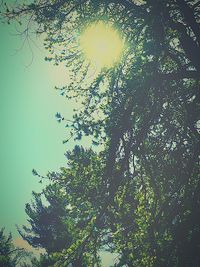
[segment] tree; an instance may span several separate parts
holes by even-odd
[[[55,262],[53,255],[59,252],[70,247],[73,241],[73,225],[75,222],[75,218],[70,215],[71,211],[67,199],[63,190],[59,185],[54,183],[55,184],[50,184],[44,189],[42,193],[37,193],[33,192],[33,200],[31,204],[27,203],[25,210],[29,218],[28,221],[31,227],[23,226],[22,229],[18,228],[18,230],[23,239],[27,241],[31,246],[38,248],[42,248],[46,250],[46,254],[41,254],[39,261],[33,257],[32,262],[32,266],[52,266]],[[80,267],[85,266],[83,256],[79,259],[76,259],[71,262],[73,267]],[[46,204],[43,203],[42,198],[43,197]]]
[[[71,237],[65,224],[64,219],[66,219],[68,213],[66,201],[63,197],[57,185],[49,185],[43,192],[45,198],[48,204],[47,206],[42,203],[41,195],[43,194],[33,192],[34,201],[31,206],[31,204],[26,204],[26,208],[25,210],[29,218],[30,228],[23,226],[24,234],[20,229],[19,231],[23,238],[30,244],[34,247],[38,247],[45,248],[48,253],[60,251],[71,242]]]
[[[83,108],[75,113],[73,120],[67,126],[72,128],[72,135],[79,140],[83,134],[92,136],[95,144],[104,143],[104,152],[101,156],[101,185],[94,198],[101,202],[97,210],[96,203],[86,193],[81,200],[88,200],[90,204],[85,207],[94,214],[84,224],[84,238],[80,238],[64,253],[60,254],[64,256],[82,249],[87,251],[89,244],[93,242],[92,235],[97,230],[97,235],[101,236],[102,221],[106,231],[103,234],[111,250],[117,252],[121,255],[120,263],[129,266],[200,266],[199,224],[200,220],[199,207],[199,120],[199,102],[200,52],[199,1],[163,0],[131,1],[125,0],[91,1],[55,1],[36,1],[32,4],[18,6],[13,11],[9,6],[5,16],[9,20],[28,17],[28,26],[33,22],[37,22],[36,33],[46,33],[45,46],[50,51],[50,56],[47,60],[53,61],[57,64],[64,62],[75,71],[72,85],[60,88],[61,93],[69,98],[74,97],[83,103]],[[83,80],[88,70],[88,64],[82,57],[81,51],[77,46],[77,39],[73,37],[80,33],[88,24],[100,20],[111,23],[122,31],[127,44],[121,63],[110,69],[102,69],[91,83]],[[81,194],[74,185],[70,192],[75,198]],[[58,120],[63,119],[61,115],[57,114]],[[90,176],[84,172],[88,182]],[[77,185],[82,186],[80,179]],[[76,201],[75,206],[81,203]],[[54,49],[59,46],[60,50]]]
[[[8,266],[12,266],[12,262],[11,257],[10,257],[13,250],[13,246],[11,242],[12,238],[10,234],[9,237],[5,237],[3,233],[4,231],[4,229],[1,229],[0,234],[0,247],[1,251],[0,260],[0,266],[2,266],[2,267],[7,265]]]
[[[75,146],[74,150],[65,154],[68,160],[67,168],[62,167],[60,172],[51,172],[46,177],[52,182],[40,193],[33,192],[34,201],[31,204],[27,203],[25,210],[29,218],[28,222],[30,226],[24,226],[18,230],[23,239],[27,241],[31,246],[45,249],[48,255],[41,255],[40,261],[33,259],[33,266],[52,266],[58,258],[59,252],[70,250],[72,245],[81,239],[88,231],[84,232],[84,227],[102,203],[98,190],[102,189],[102,182],[100,178],[102,174],[103,161],[97,154],[90,149],[85,150],[81,147]],[[87,253],[83,253],[78,247],[74,258],[70,257],[70,262],[73,267],[80,267],[91,262],[95,262],[99,264],[100,260],[98,251],[102,244],[93,233],[93,239],[92,243],[88,248]],[[37,171],[33,170],[34,175],[40,176]]]
[[[12,236],[10,233],[7,237],[4,233],[4,228],[1,228],[0,233],[0,266],[3,267],[10,267],[17,266],[17,265],[21,260],[22,259],[28,255],[28,253],[26,253],[24,249],[17,248],[13,245],[12,240]]]

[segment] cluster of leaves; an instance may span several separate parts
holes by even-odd
[[[80,139],[83,134],[91,136],[96,144],[104,143],[104,151],[99,154],[76,147],[72,152],[67,154],[68,160],[68,168],[64,168],[58,173],[49,174],[50,180],[59,185],[65,193],[64,198],[70,208],[63,220],[66,225],[69,242],[54,254],[55,266],[66,266],[74,260],[79,259],[88,266],[99,265],[98,252],[102,247],[119,254],[119,261],[115,266],[147,266],[151,267],[164,266],[199,266],[200,258],[200,205],[199,192],[200,188],[199,175],[199,133],[200,95],[199,91],[200,63],[200,2],[193,0],[154,0],[140,1],[118,0],[94,1],[56,0],[48,1],[42,0],[23,6],[18,6],[16,11],[8,10],[4,15],[9,19],[19,19],[27,16],[38,25],[38,32],[46,32],[45,46],[50,52],[50,60],[58,64],[64,62],[72,71],[72,83],[60,89],[63,96],[80,101],[80,108],[76,110],[73,119],[69,124],[75,139]],[[92,81],[88,76],[92,68],[84,59],[78,46],[78,36],[85,26],[99,20],[108,21],[123,32],[127,46],[120,64],[95,74]],[[27,205],[27,211],[32,224],[40,213]],[[59,112],[56,116],[60,122],[65,120]],[[34,235],[38,233],[33,226]],[[38,199],[36,206],[41,205]],[[37,243],[43,247],[47,245]]]
[[[0,266],[3,267],[10,267],[19,266],[18,264],[27,257],[29,256],[29,252],[28,254],[24,249],[15,247],[13,244],[12,236],[10,233],[7,237],[4,232],[5,228],[1,228],[0,233]]]
[[[80,147],[76,146],[73,151],[66,155],[68,159],[68,168],[62,168],[59,173],[52,172],[47,175],[52,182],[39,194],[33,192],[33,200],[32,204],[27,204],[25,210],[29,218],[30,227],[24,226],[18,230],[21,235],[28,243],[37,248],[43,248],[47,251],[42,257],[39,262],[42,266],[50,266],[62,264],[62,266],[67,266],[69,261],[73,267],[89,266],[92,264],[100,262],[98,251],[101,245],[100,239],[98,235],[100,231],[94,231],[93,218],[100,208],[102,201],[99,190],[102,190],[102,183],[101,179],[102,173],[102,161],[99,156],[90,149],[86,150]],[[87,237],[88,231],[90,231],[92,242],[96,245],[88,244],[83,240]],[[87,248],[87,252],[79,247],[82,240]],[[66,255],[70,258],[66,261]],[[32,266],[37,266],[34,262]]]

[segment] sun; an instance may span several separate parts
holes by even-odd
[[[104,23],[100,21],[89,26],[83,32],[80,37],[80,43],[81,49],[84,54],[85,58],[95,65],[100,68],[107,67],[112,67],[115,63],[119,62],[123,49],[124,44],[122,39],[119,34],[117,30],[116,30],[110,25]]]

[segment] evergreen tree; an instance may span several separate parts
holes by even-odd
[[[25,251],[24,249],[18,248],[13,245],[12,236],[10,233],[7,237],[4,233],[5,228],[1,228],[0,233],[0,267],[14,267],[18,265],[16,264],[19,264],[21,260],[22,259],[28,255]]]
[[[104,152],[94,156],[93,164],[95,168],[83,164],[86,155],[79,150],[67,155],[71,169],[62,169],[60,173],[53,173],[51,178],[66,188],[66,197],[77,212],[76,217],[81,226],[81,236],[75,235],[71,246],[59,254],[56,265],[68,264],[70,258],[74,258],[81,253],[90,252],[95,242],[104,243],[112,251],[120,254],[120,266],[172,266],[179,267],[200,266],[200,241],[199,156],[199,115],[200,99],[199,88],[200,66],[200,2],[193,0],[152,0],[140,1],[118,0],[97,1],[93,0],[78,1],[72,0],[67,1],[63,0],[48,1],[44,0],[18,6],[13,9],[8,5],[3,15],[7,21],[28,19],[27,29],[32,26],[37,34],[46,33],[45,46],[51,55],[46,59],[57,64],[64,62],[73,70],[72,84],[59,88],[68,99],[75,98],[83,106],[75,112],[73,119],[66,126],[72,129],[71,135],[76,139],[80,139],[84,135],[90,135],[95,145],[103,144]],[[126,45],[120,63],[110,68],[103,68],[94,78],[92,82],[88,82],[89,63],[83,57],[77,38],[88,24],[95,23],[101,20],[122,31]],[[61,114],[56,113],[58,121],[65,121]],[[93,266],[91,261],[87,266]],[[98,169],[96,163],[101,164]],[[99,249],[100,245],[94,246]]]

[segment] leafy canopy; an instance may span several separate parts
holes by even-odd
[[[19,5],[13,9],[8,6],[4,16],[8,22],[13,19],[21,21],[25,18],[29,22],[25,25],[27,34],[31,26],[37,34],[45,34],[44,44],[49,53],[48,60],[57,64],[64,63],[71,71],[71,83],[58,89],[62,95],[69,99],[74,98],[79,104],[72,120],[67,122],[67,126],[70,131],[69,138],[81,139],[82,135],[91,136],[95,145],[103,144],[103,152],[93,156],[92,152],[88,153],[77,147],[68,156],[69,168],[63,169],[59,172],[51,174],[49,178],[63,187],[70,205],[76,211],[78,224],[72,233],[81,227],[80,235],[77,235],[70,247],[57,254],[55,266],[66,265],[73,259],[91,252],[94,247],[96,256],[101,246],[119,254],[119,266],[189,266],[199,266],[200,219],[199,208],[200,201],[198,193],[200,189],[199,176],[199,125],[200,29],[199,25],[200,15],[200,1],[187,0],[150,0],[144,1],[114,0],[100,1],[88,0],[82,1],[66,0],[42,1]],[[78,43],[79,37],[83,30],[102,21],[122,32],[126,43],[120,61],[109,68],[102,68],[100,72],[95,71],[93,66],[85,57]],[[98,261],[98,257],[89,258],[88,266],[93,266]],[[64,122],[68,119],[57,113],[58,120]],[[86,158],[89,163],[85,163]]]

